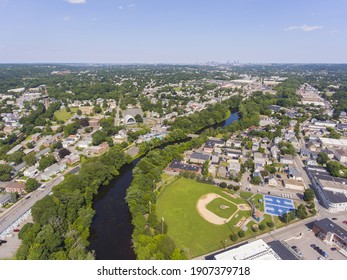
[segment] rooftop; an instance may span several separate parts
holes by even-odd
[[[267,245],[262,239],[260,239],[246,244],[237,248],[232,249],[221,253],[214,256],[215,260],[281,260],[281,258],[276,254],[274,250]]]
[[[325,231],[333,233],[340,237],[342,239],[346,239],[347,237],[347,231],[345,230],[329,219],[327,218],[323,219],[318,221],[316,221],[313,223]]]

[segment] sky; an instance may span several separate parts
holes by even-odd
[[[242,63],[347,63],[347,0],[0,0],[0,63],[194,63],[238,61]]]

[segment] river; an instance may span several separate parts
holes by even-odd
[[[100,187],[98,193],[94,198],[93,207],[96,212],[90,228],[90,239],[89,237],[90,246],[87,248],[94,251],[97,260],[132,260],[137,259],[132,247],[131,235],[133,231],[133,227],[131,223],[131,215],[125,200],[127,188],[130,186],[133,178],[132,171],[140,159],[140,157],[131,163],[121,168],[118,176],[113,179],[107,186]],[[238,119],[238,113],[233,113],[224,121],[214,126],[218,126],[225,127]],[[169,145],[174,143],[167,143],[163,146]]]

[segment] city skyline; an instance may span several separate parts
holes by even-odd
[[[242,63],[347,63],[347,55],[344,51],[347,44],[347,23],[343,16],[347,6],[347,0],[323,1],[291,1],[287,3],[279,3],[275,1],[245,0],[219,1],[217,5],[214,1],[166,1],[152,0],[148,1],[106,0],[102,1],[90,0],[58,0],[46,1],[0,0],[0,28],[2,36],[0,43],[0,63],[165,63],[182,64],[203,63],[209,61],[227,62],[238,61]]]

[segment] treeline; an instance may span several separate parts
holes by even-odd
[[[149,141],[141,143],[139,146],[140,152],[140,154],[144,154],[149,151],[160,146],[160,145],[167,144],[171,142],[180,141],[188,138],[187,134],[185,134],[182,130],[178,129],[174,129],[176,130],[171,131],[162,139],[155,138]]]
[[[181,117],[177,117],[175,121],[171,125],[170,130],[180,129],[186,133],[194,133],[202,129],[215,124],[223,121],[226,117],[228,110],[227,106],[218,103],[214,105],[208,107],[208,108],[201,111],[190,115]]]
[[[160,182],[162,172],[169,163],[174,159],[180,159],[184,151],[199,147],[206,141],[207,137],[201,137],[192,139],[187,142],[168,146],[161,150],[158,149],[151,151],[143,158],[139,162],[133,170],[134,178],[127,192],[126,200],[129,206],[129,209],[132,215],[132,223],[134,227],[133,235],[134,249],[138,259],[186,259],[185,253],[180,249],[175,246],[174,242],[166,233],[167,227],[164,220],[158,218],[156,214],[156,203],[157,197],[153,190],[154,182]]]
[[[90,224],[95,213],[92,207],[93,196],[97,193],[99,187],[103,185],[107,185],[113,177],[119,174],[118,171],[124,163],[129,163],[132,159],[125,155],[121,146],[116,145],[106,153],[99,157],[90,159],[81,165],[80,174],[68,174],[63,182],[53,188],[53,194],[45,197],[33,206],[32,211],[33,223],[25,224],[19,234],[19,238],[23,241],[16,254],[16,258],[20,260],[30,259],[33,260],[77,260],[94,259],[93,254],[87,250]]]
[[[341,112],[347,112],[347,85],[343,85],[334,93],[330,99],[333,103],[334,110],[333,115],[334,118],[338,118],[339,117]]]

